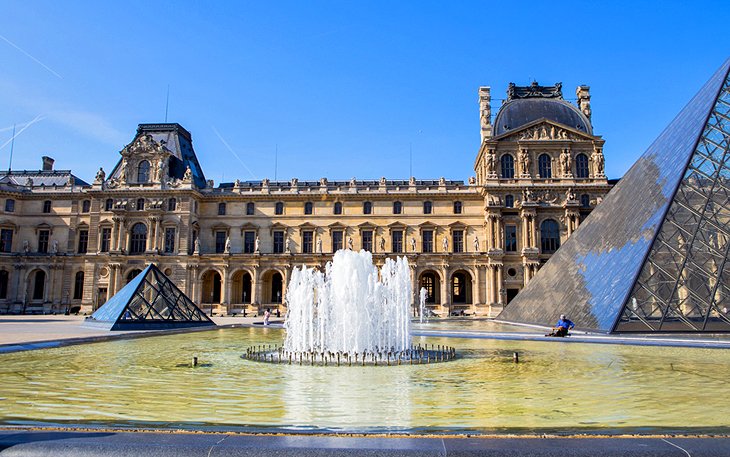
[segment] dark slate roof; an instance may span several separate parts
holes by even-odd
[[[69,182],[69,178],[72,177],[76,186],[90,186],[90,184],[73,175],[70,170],[52,170],[48,171],[40,170],[13,170],[15,171],[5,172],[0,176],[0,183],[9,187],[17,186],[18,187],[25,187],[29,177],[31,179],[34,187],[51,187],[55,186],[60,187],[67,186]]]
[[[555,98],[521,98],[506,102],[500,109],[494,121],[494,135],[498,136],[520,127],[533,121],[544,118],[592,135],[592,128],[589,120],[573,105],[561,99]]]

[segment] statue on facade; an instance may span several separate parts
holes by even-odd
[[[187,166],[183,176],[183,182],[186,183],[191,183],[192,181],[192,172],[190,166]]]
[[[381,177],[379,182],[380,186],[385,186],[387,183],[387,181],[385,177]]]
[[[382,237],[380,239],[380,250],[381,252],[385,252],[385,239],[386,238]]]
[[[476,178],[474,176],[470,176],[468,179],[468,184],[471,185],[476,185]]]
[[[353,250],[353,241],[352,237],[349,237],[347,242],[348,248],[349,250]]]
[[[287,236],[285,242],[285,252],[287,253],[291,253],[291,240],[289,236]]]
[[[102,167],[100,167],[98,172],[96,174],[95,179],[95,183],[96,183],[100,184],[104,182],[106,174]]]
[[[158,163],[156,167],[156,182],[163,182],[167,176],[166,168],[167,166],[167,162],[165,159],[161,158]]]
[[[254,242],[254,252],[258,254],[259,252],[260,254],[260,240],[258,236],[259,235],[257,235]]]
[[[479,240],[478,236],[475,236],[473,244],[474,246],[474,251],[478,253],[479,251],[480,253],[480,247]]]
[[[572,176],[571,168],[572,166],[572,160],[570,152],[564,148],[560,156],[560,161],[562,176],[569,177],[567,176]]]
[[[486,167],[487,175],[491,177],[496,175],[496,155],[493,150],[489,150],[491,151],[486,155]]]
[[[568,188],[566,192],[566,199],[567,201],[571,201],[576,200],[576,195],[573,190],[572,188]]]
[[[32,178],[28,177],[26,180],[25,186],[29,187],[33,187],[34,183]]]
[[[416,184],[416,178],[413,176],[412,175],[409,179],[409,185],[411,186],[415,186]]]
[[[521,174],[524,176],[529,176],[530,174],[529,170],[530,164],[530,158],[527,149],[521,149],[518,155],[518,159],[520,164]]]
[[[198,255],[200,252],[200,242],[198,238],[196,238],[194,242],[194,245],[193,254]]]
[[[443,252],[448,252],[449,246],[448,238],[445,235],[442,242]]]
[[[417,244],[415,239],[413,236],[411,239],[411,250],[412,252],[416,252],[416,248]]]
[[[317,253],[322,254],[323,250],[322,241],[321,237],[318,237],[317,242]]]
[[[596,176],[605,176],[604,163],[604,156],[601,149],[596,149],[592,155],[592,158],[595,165]]]
[[[54,239],[51,243],[50,253],[55,255],[56,254],[58,253],[58,241]]]
[[[350,181],[350,187],[356,187],[357,184],[356,179],[355,177],[352,177]]]
[[[231,242],[230,237],[227,237],[225,241],[224,249],[224,253],[230,253],[231,247]]]
[[[27,254],[30,252],[30,245],[28,240],[24,240],[23,243],[23,251],[26,255]]]
[[[119,176],[118,180],[120,185],[126,185],[127,177],[127,162],[126,158],[122,160],[122,164],[120,168]]]

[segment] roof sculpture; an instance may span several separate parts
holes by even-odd
[[[106,328],[110,330],[143,330],[181,328],[215,325],[213,321],[202,311],[162,272],[155,265],[150,264],[130,282],[88,318],[84,325],[89,326]]]
[[[655,141],[604,200],[522,291],[499,316],[499,320],[551,326],[560,314],[567,314],[579,328],[604,332],[730,332],[730,99],[729,58]]]

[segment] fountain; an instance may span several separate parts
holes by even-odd
[[[407,258],[387,259],[379,272],[372,260],[372,253],[365,251],[355,252],[349,249],[337,251],[323,272],[304,266],[293,270],[286,296],[288,310],[285,323],[286,337],[283,345],[272,348],[257,346],[248,348],[243,357],[252,360],[279,363],[338,365],[344,364],[399,365],[403,363],[428,363],[453,359],[455,352],[451,347],[427,347],[411,345],[411,326],[410,315],[412,296],[410,267]]]

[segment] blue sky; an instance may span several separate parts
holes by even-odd
[[[119,158],[118,151],[132,139],[138,123],[164,122],[166,93],[169,84],[169,122],[178,122],[191,131],[195,148],[207,177],[216,182],[267,178],[313,180],[320,178],[347,179],[408,178],[412,150],[412,171],[417,178],[466,179],[473,174],[473,162],[479,145],[478,86],[491,85],[494,98],[503,98],[509,82],[551,84],[562,80],[566,98],[573,98],[576,85],[591,85],[594,132],[604,137],[607,175],[619,178],[730,54],[725,29],[730,3],[722,2],[466,2],[315,2],[101,2],[3,1],[0,22],[0,146],[10,140],[13,124],[25,129],[15,140],[13,169],[39,169],[42,154],[55,157],[57,169],[70,169],[89,182],[100,165],[109,171]],[[10,144],[0,148],[0,168],[8,167]]]

